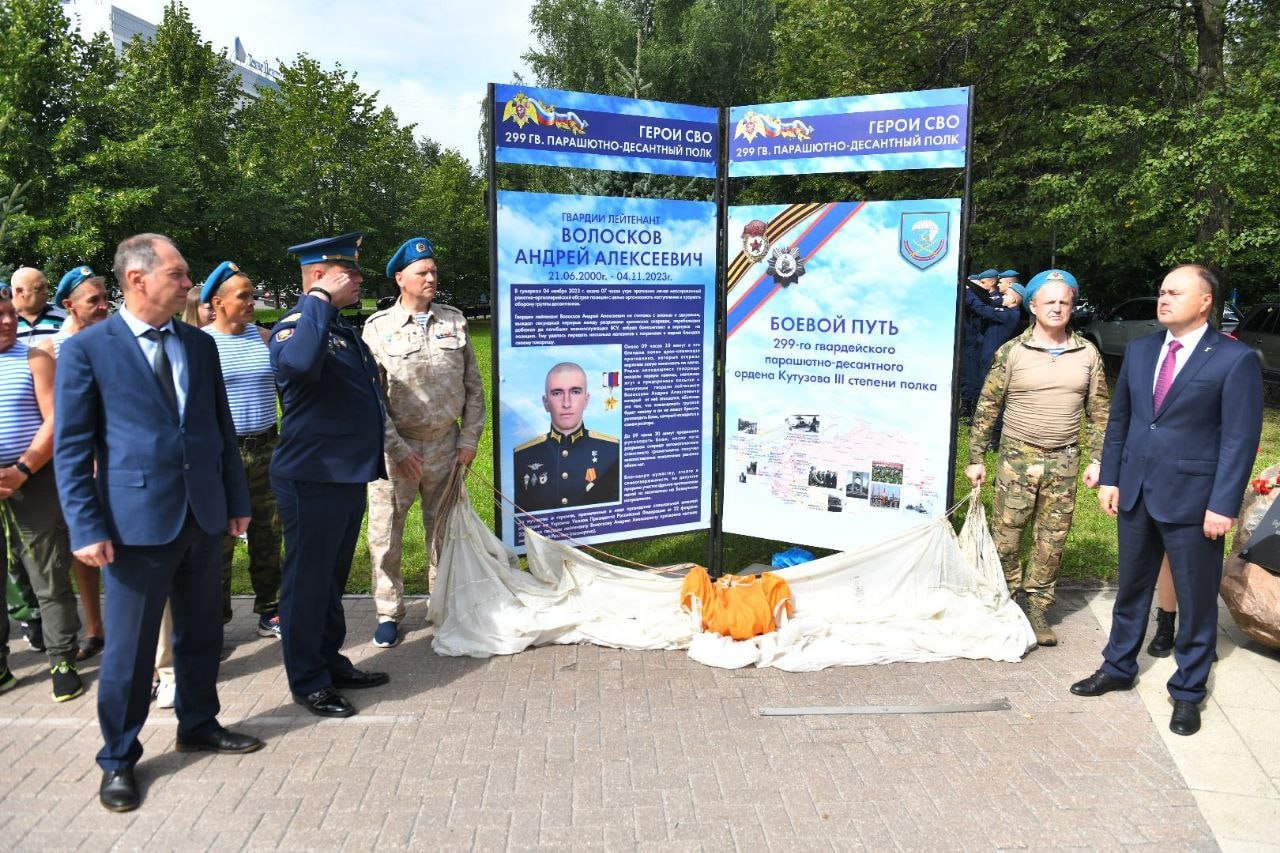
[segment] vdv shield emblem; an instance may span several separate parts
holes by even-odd
[[[927,269],[941,260],[946,256],[949,246],[949,212],[902,213],[899,236],[899,247],[901,256],[909,263],[921,270]]]

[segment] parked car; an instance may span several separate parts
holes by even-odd
[[[1134,339],[1162,330],[1156,314],[1157,297],[1140,297],[1125,301],[1110,311],[1100,313],[1082,331],[1083,336],[1095,344],[1105,358],[1115,361],[1122,357],[1126,346]],[[1223,308],[1221,332],[1230,333],[1240,324],[1241,312],[1233,302],[1225,302]]]
[[[1233,334],[1239,340],[1252,348],[1258,353],[1265,378],[1271,381],[1280,380],[1280,303],[1271,302],[1260,304],[1251,309],[1245,317],[1234,330]]]
[[[1114,361],[1121,358],[1128,343],[1137,338],[1157,332],[1162,328],[1156,318],[1157,299],[1153,297],[1141,297],[1125,301],[1109,311],[1099,312],[1083,331],[1083,336],[1094,344],[1106,359]]]

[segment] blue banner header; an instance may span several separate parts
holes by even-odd
[[[495,158],[501,162],[612,170],[715,178],[719,145],[717,110],[709,108],[547,89],[497,84],[494,89]]]
[[[969,88],[956,88],[737,107],[731,109],[729,177],[936,168],[964,168],[968,134]]]

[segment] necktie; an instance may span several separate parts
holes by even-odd
[[[1176,340],[1172,340],[1168,347],[1168,352],[1160,368],[1153,393],[1153,413],[1158,414],[1166,396],[1173,382],[1176,363],[1176,353],[1182,348],[1182,344]]]
[[[152,359],[152,366],[162,391],[174,414],[178,414],[178,405],[171,364],[164,345],[165,338],[170,334],[168,330],[152,328],[144,332],[142,336],[156,344],[156,351]]]

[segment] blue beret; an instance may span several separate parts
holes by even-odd
[[[75,288],[88,279],[97,277],[92,268],[86,265],[81,265],[74,268],[65,273],[54,293],[54,304],[60,306],[63,300],[70,297]]]
[[[1071,273],[1060,269],[1049,269],[1036,274],[1026,285],[1026,300],[1030,302],[1039,288],[1048,283],[1065,283],[1078,295],[1079,289],[1076,279]]]
[[[998,274],[1000,278],[1020,278],[1020,273],[1016,270],[1008,269]]]
[[[358,263],[360,246],[363,239],[363,232],[353,232],[339,236],[316,239],[306,243],[290,246],[286,251],[298,255],[300,264],[304,265],[333,261],[343,261]]]
[[[968,276],[968,281],[976,282],[982,277],[977,273],[973,273]]]
[[[990,268],[985,270],[979,274],[979,278],[983,279],[990,278],[999,278],[999,272],[993,268]]]
[[[12,298],[12,289],[7,281],[0,280],[0,300],[10,301]]]
[[[413,237],[399,247],[388,262],[386,272],[388,278],[393,278],[395,274],[417,260],[434,257],[432,244],[426,237]]]
[[[201,290],[201,303],[209,303],[221,285],[232,276],[241,273],[237,265],[231,261],[224,261],[215,268],[206,279]]]
[[[1026,301],[1026,287],[1018,283],[1013,283],[1009,288],[1019,294],[1019,296],[1023,298],[1024,302]]]

